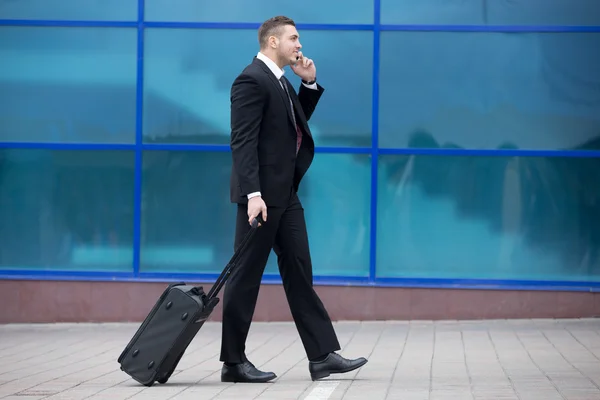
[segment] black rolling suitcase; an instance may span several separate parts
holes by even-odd
[[[118,359],[121,370],[129,375],[138,382],[146,386],[151,386],[156,382],[163,384],[167,382],[191,342],[208,318],[219,301],[217,296],[234,268],[239,257],[245,249],[258,226],[259,221],[255,219],[250,230],[207,295],[201,286],[193,286],[182,283],[171,284],[167,287],[154,306]]]

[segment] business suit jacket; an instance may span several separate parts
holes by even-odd
[[[316,90],[301,86],[297,95],[288,80],[282,77],[281,82],[287,85],[294,108],[296,121],[303,135],[301,146],[296,156],[296,133],[289,101],[286,93],[275,76],[264,62],[255,57],[252,63],[247,66],[235,80],[231,89],[231,147],[233,164],[230,182],[230,198],[233,203],[246,204],[248,194],[260,191],[267,206],[282,207],[289,201],[292,190],[297,192],[301,181],[311,164],[314,157],[314,141],[311,134],[308,122],[324,90],[319,84]]]

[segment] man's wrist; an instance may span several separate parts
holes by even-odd
[[[261,192],[254,192],[247,195],[248,200],[254,197],[256,197],[261,196]]]
[[[302,85],[306,87],[307,88],[314,90],[318,90],[318,86],[316,82],[316,76],[314,79],[309,81],[302,79]]]
[[[317,76],[313,77],[307,80],[303,79],[302,78],[302,83],[306,84],[307,85],[312,85],[316,83],[316,77]]]

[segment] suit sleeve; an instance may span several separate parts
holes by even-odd
[[[309,88],[302,84],[300,86],[298,97],[302,108],[308,122],[311,117],[324,90],[324,88],[317,83],[317,90]]]
[[[258,141],[264,106],[264,95],[257,81],[248,75],[240,75],[233,83],[231,91],[231,140],[230,144],[234,169],[241,187],[241,194],[245,196],[251,193],[260,191],[258,149]]]

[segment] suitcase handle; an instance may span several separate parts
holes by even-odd
[[[210,300],[216,297],[224,285],[232,271],[235,267],[239,257],[247,247],[248,243],[255,233],[260,224],[264,224],[264,221],[259,213],[259,216],[253,219],[250,230],[245,236],[227,265],[221,273],[208,293],[207,298]]]

